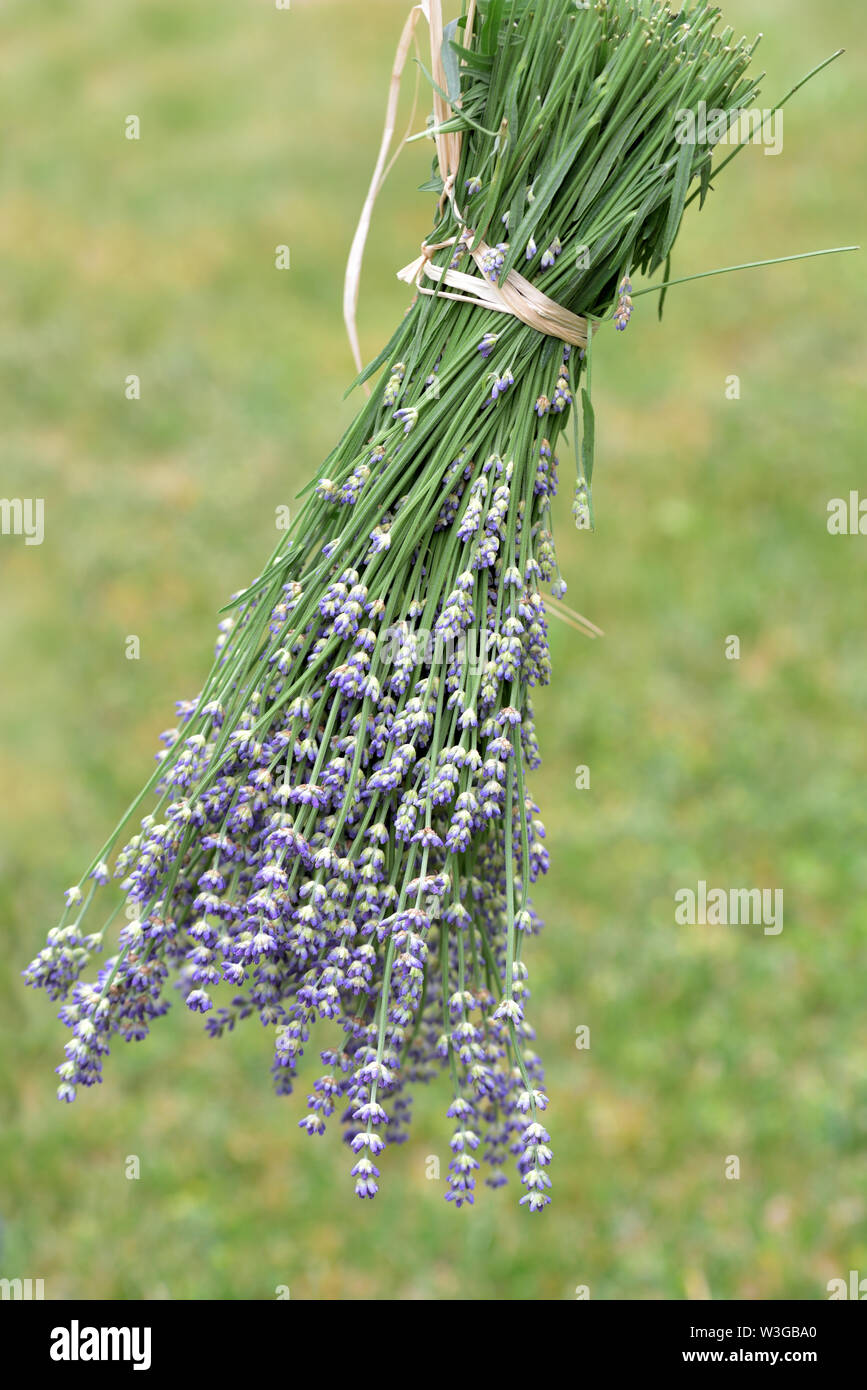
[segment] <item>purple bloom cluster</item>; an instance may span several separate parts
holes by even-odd
[[[618,288],[618,302],[614,314],[614,326],[617,331],[624,331],[628,325],[633,313],[632,285],[628,276],[622,279]]]
[[[507,243],[499,243],[494,247],[488,248],[481,257],[481,268],[486,278],[495,283],[498,281],[509,248]]]
[[[286,552],[277,567],[236,598],[234,616],[221,623],[216,674],[199,697],[178,704],[177,726],[164,734],[155,806],[126,845],[105,852],[82,885],[68,891],[66,913],[25,975],[62,1004],[60,1017],[72,1032],[59,1073],[62,1100],[99,1081],[112,1039],[141,1040],[167,1008],[170,984],[216,1038],[252,1015],[273,1031],[272,1074],[278,1094],[291,1093],[315,1027],[322,1068],[310,1086],[301,1129],[318,1137],[336,1113],[353,1154],[351,1173],[360,1198],[376,1195],[384,1149],[407,1138],[411,1087],[444,1071],[451,1077],[453,1134],[445,1198],[458,1207],[472,1203],[480,1168],[497,1187],[511,1153],[532,1210],[546,1204],[548,1151],[533,1128],[545,1103],[541,1065],[533,1050],[521,942],[540,928],[528,891],[548,864],[544,830],[524,778],[539,763],[530,691],[550,678],[547,625],[539,581],[559,583],[548,511],[556,485],[556,460],[546,438],[520,459],[463,450],[443,473],[422,527],[408,529],[401,443],[430,372],[395,366],[388,376],[372,435],[317,482],[311,502],[317,538]],[[90,983],[82,972],[106,933],[85,931],[83,917],[108,882],[111,852],[127,912],[114,950]],[[407,640],[388,652],[387,632],[411,636],[421,622],[434,639],[426,645]],[[345,564],[344,517],[357,517],[354,564]],[[504,369],[497,390],[513,385]]]
[[[555,237],[543,253],[541,260],[541,265],[542,269],[547,269],[554,265],[557,258],[562,252],[562,245],[559,237]]]

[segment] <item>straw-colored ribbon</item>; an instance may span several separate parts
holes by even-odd
[[[443,132],[442,125],[453,116],[449,104],[435,88],[433,135],[443,190],[440,205],[447,199],[463,232],[460,243],[466,246],[482,273],[480,278],[455,269],[435,266],[430,259],[435,252],[458,242],[458,238],[432,246],[423,242],[420,256],[396,273],[402,281],[415,284],[421,293],[443,296],[510,314],[537,331],[582,348],[587,345],[588,321],[551,300],[515,270],[511,270],[500,285],[485,278],[482,261],[489,248],[483,240],[471,246],[474,239],[455,203],[454,190],[460,161],[462,132]],[[424,16],[429,26],[432,76],[437,87],[447,91],[447,80],[442,59],[443,25],[441,0],[419,0],[408,15],[399,41],[391,75],[383,135],[376,165],[347,261],[344,288],[344,318],[356,367],[363,370],[356,319],[363,254],[376,200],[391,166],[387,159],[394,135],[401,78],[419,19]],[[470,0],[464,34],[465,45],[469,43],[475,14],[475,0]],[[420,284],[423,277],[438,283],[434,290]],[[443,286],[449,286],[462,293],[449,293]]]
[[[407,283],[415,283],[421,293],[438,295],[513,315],[530,327],[580,348],[587,347],[587,320],[574,314],[546,296],[515,270],[510,271],[500,286],[484,277],[484,257],[490,249],[483,240],[471,249],[471,255],[482,273],[482,279],[458,270],[434,265],[431,259],[432,252],[457,243],[458,237],[434,246],[423,243],[421,256],[397,272],[398,278]],[[430,290],[419,284],[422,275],[439,283],[461,289],[464,293],[450,294],[444,290]]]

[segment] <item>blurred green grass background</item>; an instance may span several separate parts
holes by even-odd
[[[47,1298],[271,1298],[285,1284],[294,1298],[565,1299],[587,1284],[592,1298],[824,1298],[827,1279],[867,1269],[867,1040],[863,1004],[867,807],[865,539],[827,535],[827,500],[866,486],[862,261],[853,256],[753,272],[672,290],[661,327],[651,297],[639,299],[628,335],[601,335],[595,363],[599,444],[595,535],[575,534],[569,515],[571,460],[563,458],[558,543],[571,601],[607,631],[592,645],[563,627],[553,631],[554,684],[537,702],[544,765],[533,786],[548,828],[553,870],[537,895],[548,928],[529,952],[539,1045],[548,1070],[556,1205],[537,1220],[518,1210],[515,1183],[456,1214],[424,1172],[427,1155],[448,1156],[445,1088],[418,1096],[412,1141],[389,1155],[376,1203],[355,1200],[338,1131],[311,1141],[296,1128],[304,1093],[280,1102],[269,1091],[269,1038],[254,1021],[220,1044],[205,1039],[200,1021],[175,1007],[144,1046],[117,1046],[102,1087],[61,1108],[52,1097],[64,1033],[51,1005],[19,982],[61,899],[141,784],[176,697],[194,694],[209,663],[217,607],[254,575],[275,542],[274,507],[291,502],[355,409],[342,395],[352,375],[340,312],[343,263],[376,153],[393,50],[407,6],[397,0],[295,0],[287,13],[266,0],[143,0],[123,6],[60,0],[48,11],[19,1],[4,6],[0,96],[3,132],[0,310],[4,495],[45,498],[45,544],[1,537],[3,1023],[0,1275],[45,1278]],[[787,107],[783,156],[746,150],[678,241],[675,274],[860,240],[864,210],[864,10],[860,0],[730,0],[723,9],[739,33],[764,28],[765,105],[838,46],[850,51]],[[405,151],[378,203],[359,314],[365,354],[376,352],[407,304],[394,275],[428,230],[430,147]],[[674,926],[673,892],[697,883],[783,887],[785,931]],[[141,375],[141,401],[123,398],[127,374]],[[724,660],[726,635],[740,635],[741,661]],[[291,246],[291,271],[274,269],[279,243]],[[140,116],[141,140],[124,139],[126,115]],[[126,635],[140,636],[141,660],[125,660]],[[591,789],[575,790],[576,765],[590,765]],[[740,1156],[741,1180],[725,1180],[726,1155]],[[129,1154],[141,1157],[141,1180],[124,1177]],[[741,400],[725,399],[729,375],[741,377]],[[574,1047],[580,1024],[591,1027],[590,1051]]]

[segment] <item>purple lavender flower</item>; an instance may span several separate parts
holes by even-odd
[[[500,376],[493,375],[490,394],[490,398],[495,401],[509,389],[514,383],[514,378],[511,370],[507,368]]]
[[[485,277],[495,283],[498,281],[500,272],[504,264],[509,247],[507,243],[498,243],[495,247],[486,249],[481,258],[481,268]]]
[[[617,331],[625,331],[632,316],[633,311],[632,286],[630,278],[626,275],[620,283],[618,290],[618,302],[614,315],[614,326]]]
[[[562,246],[558,237],[555,237],[543,253],[541,261],[541,265],[542,269],[547,269],[554,265],[557,258],[562,252]]]
[[[417,408],[411,407],[401,408],[393,412],[393,418],[398,420],[403,424],[404,434],[409,434],[417,422],[418,418],[418,412]]]

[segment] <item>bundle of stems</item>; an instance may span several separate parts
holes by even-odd
[[[153,777],[83,878],[27,977],[64,1002],[61,1017],[73,1032],[60,1071],[62,1100],[98,1080],[112,1035],[138,1040],[167,1008],[163,987],[171,979],[216,1037],[253,1013],[273,1029],[276,1090],[289,1093],[314,1021],[333,1024],[301,1126],[317,1135],[338,1106],[342,1111],[359,1195],[375,1195],[383,1145],[406,1138],[411,1086],[445,1070],[451,1079],[452,1156],[446,1196],[458,1206],[472,1201],[481,1159],[498,1186],[507,1153],[514,1154],[530,1210],[547,1205],[551,1154],[542,1115],[547,1103],[529,1021],[524,939],[540,928],[529,891],[547,865],[543,827],[526,776],[539,763],[531,693],[550,673],[544,585],[563,595],[550,529],[559,438],[571,420],[576,434],[575,518],[581,527],[592,523],[593,411],[589,395],[593,329],[629,323],[632,275],[656,270],[669,257],[694,180],[703,201],[710,184],[712,149],[678,141],[678,113],[700,103],[734,113],[757,95],[747,71],[753,46],[718,28],[718,11],[699,1],[673,12],[656,0],[483,0],[446,33],[436,87],[436,139],[459,136],[457,168],[436,164],[429,188],[439,201],[418,274],[418,293],[389,344],[363,375],[376,386],[307,490],[303,506],[259,577],[224,610],[215,661],[199,695],[182,703]],[[584,339],[570,342],[434,283],[451,268],[502,290],[512,272],[585,323]],[[114,949],[91,984],[80,975],[121,909],[126,911]],[[108,924],[95,932],[87,924],[112,875],[123,890]],[[123,844],[127,819],[152,796],[139,830]]]

